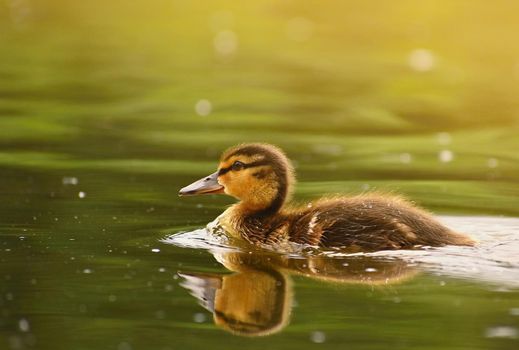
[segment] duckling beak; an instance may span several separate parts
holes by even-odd
[[[183,196],[203,194],[209,194],[224,193],[224,187],[218,183],[218,172],[216,172],[203,178],[183,188],[179,192],[179,196]]]

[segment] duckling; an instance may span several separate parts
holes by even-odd
[[[416,246],[474,245],[475,241],[465,235],[449,229],[433,218],[431,214],[400,197],[374,193],[321,199],[302,207],[287,205],[291,198],[295,180],[293,166],[283,151],[277,147],[269,144],[251,143],[231,147],[222,154],[218,168],[216,172],[181,189],[179,195],[184,196],[189,195],[223,193],[237,198],[239,202],[229,207],[218,219],[218,224],[232,236],[240,238],[256,245],[276,246],[290,242],[327,248],[340,247],[352,251],[370,251],[404,249],[411,249]]]

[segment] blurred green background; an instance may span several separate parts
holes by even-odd
[[[263,141],[275,143],[284,148],[297,164],[303,193],[314,192],[317,180],[321,191],[359,191],[359,186],[393,187],[409,193],[433,208],[499,214],[517,214],[519,138],[519,47],[516,36],[519,26],[518,4],[508,1],[457,1],[440,3],[433,1],[364,2],[274,1],[215,1],[88,2],[12,0],[4,3],[0,19],[1,61],[0,80],[0,165],[41,170],[107,170],[126,173],[189,174],[213,170],[219,152],[237,142]],[[172,191],[161,191],[168,199],[181,184],[171,183]]]
[[[0,4],[0,288],[0,349],[165,349],[237,346],[245,342],[207,323],[193,323],[192,315],[202,310],[173,277],[178,268],[225,272],[206,252],[165,246],[157,241],[167,234],[206,225],[233,200],[217,196],[177,199],[178,189],[215,169],[220,151],[238,142],[270,142],[284,148],[295,164],[298,174],[297,200],[306,200],[327,193],[357,193],[374,189],[403,193],[436,213],[451,214],[519,216],[519,3],[512,1],[221,1],[127,1],[3,0]],[[427,275],[389,291],[371,292],[363,286],[341,289],[302,279],[298,283],[299,307],[293,322],[282,335],[248,341],[250,348],[311,346],[307,332],[323,328],[328,336],[325,346],[336,347],[349,342],[354,348],[471,348],[512,349],[513,339],[484,339],[485,326],[503,323],[502,312],[517,306],[518,293],[497,294],[483,286],[455,279],[440,291],[438,277]],[[392,292],[411,302],[394,306]],[[161,254],[150,252],[159,246]]]

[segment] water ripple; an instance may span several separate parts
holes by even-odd
[[[519,219],[513,218],[489,217],[468,217],[451,216],[440,218],[444,223],[455,230],[468,233],[479,241],[476,247],[449,246],[437,248],[427,247],[415,250],[380,251],[372,253],[346,253],[336,250],[318,250],[314,248],[297,247],[292,253],[279,253],[289,258],[302,259],[317,255],[331,259],[345,259],[362,256],[375,257],[382,259],[399,259],[405,261],[410,265],[417,266],[430,273],[441,276],[448,276],[463,279],[473,280],[505,288],[500,290],[505,291],[509,288],[519,288],[519,223]],[[235,251],[244,251],[243,247],[237,247],[221,233],[213,234],[204,228],[188,232],[182,232],[164,238],[162,242],[185,248],[204,249],[214,254]]]

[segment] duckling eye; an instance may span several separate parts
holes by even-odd
[[[243,169],[245,164],[239,161],[235,161],[232,165],[232,170],[234,171],[238,171]]]

